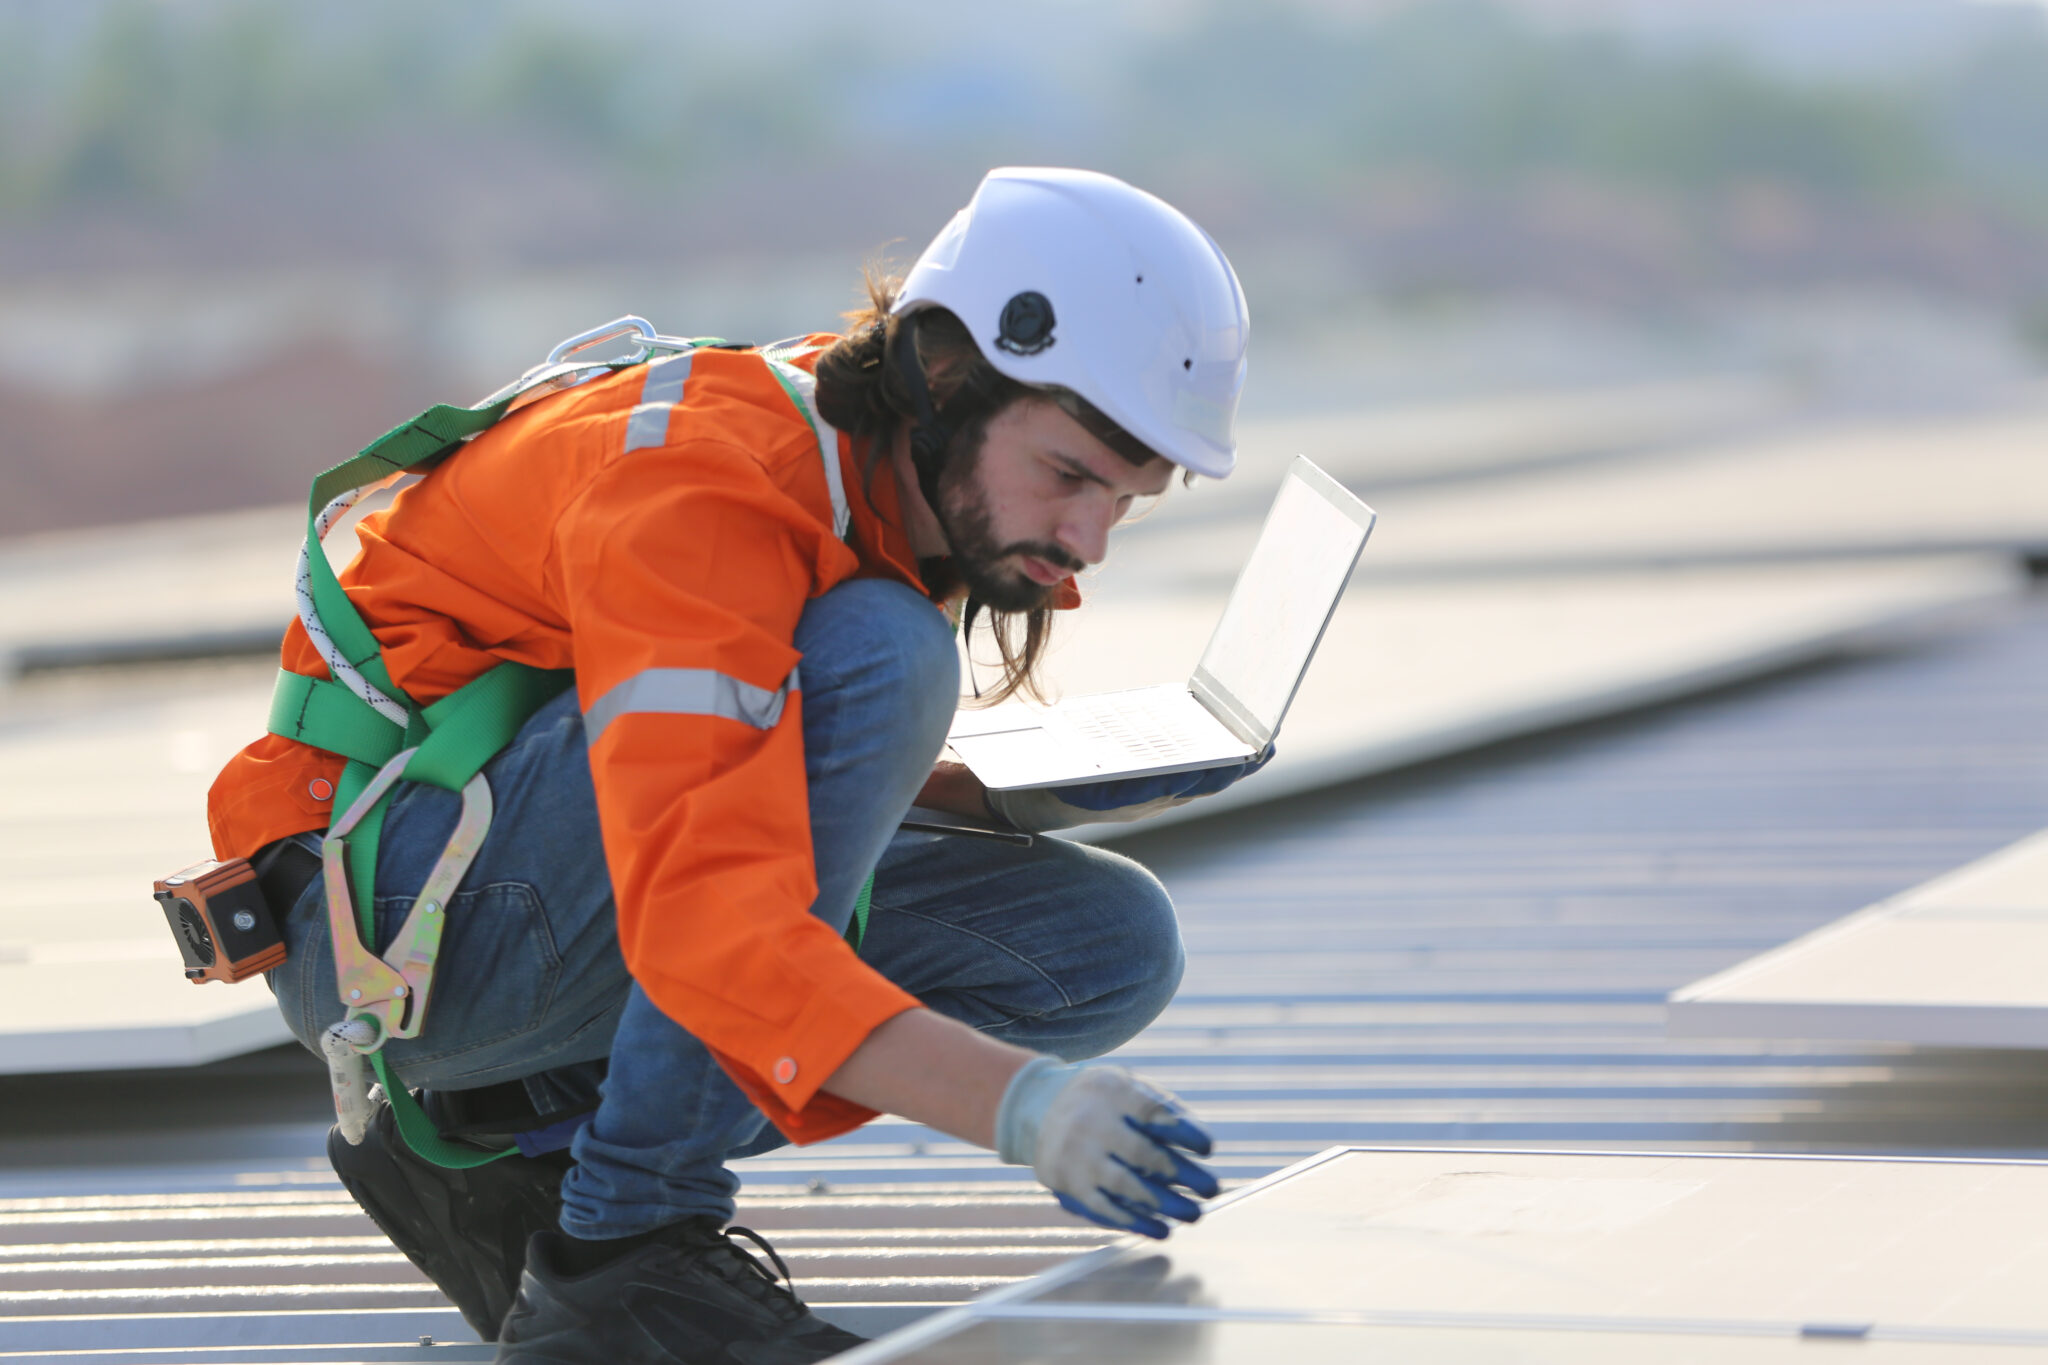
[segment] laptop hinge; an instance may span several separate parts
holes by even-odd
[[[1189,691],[1222,725],[1243,742],[1261,752],[1272,738],[1271,731],[1259,722],[1249,709],[1228,692],[1207,670],[1198,666],[1189,682]]]

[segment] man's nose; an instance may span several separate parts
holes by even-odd
[[[1086,508],[1074,510],[1065,520],[1060,529],[1059,541],[1066,550],[1089,565],[1099,564],[1106,556],[1109,531],[1116,521],[1115,507],[1107,505],[1098,508],[1092,504]]]

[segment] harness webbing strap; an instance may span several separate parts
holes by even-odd
[[[375,769],[387,762],[401,749],[404,734],[352,692],[336,682],[280,670],[273,692],[267,726],[269,732],[333,752]]]
[[[395,1122],[404,1141],[421,1158],[447,1169],[471,1169],[519,1153],[516,1146],[494,1151],[487,1151],[449,1141],[442,1134],[402,1082],[392,1074],[382,1049],[369,1054],[372,1067],[392,1109]]]
[[[567,670],[545,671],[506,661],[424,711],[416,711],[404,737],[353,694],[333,683],[320,684],[327,690],[301,689],[309,697],[337,698],[351,708],[358,728],[364,716],[380,726],[388,744],[416,743],[419,748],[404,770],[403,778],[458,791],[515,737],[522,725],[539,708],[574,682]],[[496,1160],[517,1149],[487,1152],[445,1140],[392,1070],[382,1048],[369,1054],[370,1064],[384,1089],[401,1135],[416,1154],[443,1167],[465,1169]],[[388,792],[349,835],[347,849],[350,881],[357,891],[358,933],[365,944],[376,944],[375,871],[384,818],[392,796]],[[352,753],[335,791],[335,810],[347,810],[374,776],[379,764]],[[334,739],[338,731],[322,730],[323,739]]]
[[[857,895],[851,922],[845,937],[856,952],[860,950],[868,923],[875,880],[872,870]]]
[[[574,683],[573,673],[503,662],[445,699],[423,709],[395,683],[382,657],[381,645],[354,607],[321,546],[320,515],[340,496],[397,475],[427,471],[531,397],[527,389],[561,388],[589,377],[576,366],[574,376],[535,372],[475,407],[438,404],[317,477],[309,493],[306,585],[318,625],[343,659],[389,700],[385,714],[341,682],[281,671],[273,693],[268,730],[347,759],[332,800],[335,812],[348,811],[383,766],[406,747],[416,748],[401,778],[459,792],[540,707]],[[443,1139],[378,1048],[367,1054],[405,1142],[422,1158],[449,1168],[473,1168],[518,1150],[482,1151]],[[851,520],[839,464],[837,434],[816,412],[813,376],[787,362],[787,352],[763,356],[771,372],[817,437],[837,534],[844,538]],[[690,351],[648,363],[641,402],[629,416],[626,449],[660,444],[691,367]],[[388,791],[346,836],[346,863],[363,945],[376,943],[375,871],[382,827],[393,793]],[[711,711],[771,726],[779,719],[784,697],[798,685],[793,674],[774,694],[726,679],[736,698]],[[868,922],[873,875],[860,890],[846,937],[858,950]],[[641,362],[618,360],[588,367],[593,373]],[[678,709],[673,704],[623,709]],[[402,706],[406,724],[394,723]],[[663,693],[654,702],[674,702]]]
[[[381,765],[408,743],[420,746],[404,776],[456,791],[516,733],[526,716],[568,684],[570,676],[505,663],[423,712],[394,681],[384,664],[379,643],[354,608],[321,547],[316,522],[320,513],[336,496],[396,474],[428,468],[505,415],[516,394],[471,409],[444,404],[428,410],[316,478],[309,495],[308,578],[320,624],[343,654],[373,685],[408,709],[403,733],[353,692],[330,680],[282,673],[273,696],[269,730],[349,758],[336,788],[334,810],[347,810]],[[369,1058],[404,1139],[420,1157],[449,1168],[469,1168],[501,1157],[446,1141],[420,1109],[379,1048]],[[366,943],[375,943],[375,870],[384,816],[390,801],[389,793],[360,824],[348,844],[348,871],[358,899],[359,932]]]
[[[528,717],[574,682],[567,670],[545,671],[506,661],[446,698],[414,716],[403,737],[377,717],[394,747],[418,746],[402,777],[456,792],[514,738]],[[386,794],[348,837],[349,878],[356,891],[365,944],[374,944],[375,871],[377,848],[391,793]],[[336,787],[334,810],[346,810],[365,789],[381,764],[352,754]],[[352,695],[330,684],[330,696],[339,694],[372,718],[376,714]],[[323,731],[321,741],[336,737]]]
[[[484,764],[510,743],[528,718],[575,682],[573,672],[566,670],[545,671],[505,661],[450,696],[426,708],[423,714],[430,731],[402,773],[405,780],[421,782],[459,792]]]
[[[310,586],[321,624],[346,659],[384,694],[410,708],[412,702],[391,678],[381,658],[381,646],[348,599],[321,547],[316,522],[321,511],[337,496],[397,474],[429,468],[459,446],[463,440],[494,425],[512,404],[511,396],[474,408],[438,404],[377,439],[355,456],[322,473],[313,483],[309,495],[308,532]]]

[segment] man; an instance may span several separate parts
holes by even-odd
[[[1065,841],[1007,842],[898,831],[912,801],[1039,828],[1142,812],[1224,786],[1250,767],[1013,798],[991,797],[958,765],[935,765],[959,694],[953,616],[990,612],[1004,660],[998,696],[1030,685],[1051,608],[1076,604],[1072,573],[1105,558],[1109,529],[1181,471],[1226,476],[1248,332],[1243,296],[1222,252],[1178,211],[1111,178],[1072,170],[1001,170],[990,176],[897,288],[879,280],[846,334],[756,350],[702,346],[583,383],[512,413],[361,526],[362,551],[343,579],[395,682],[425,706],[506,661],[576,674],[484,768],[495,809],[487,840],[448,906],[430,1017],[418,1038],[391,1038],[383,1054],[449,1136],[518,1144],[518,1154],[470,1171],[444,1170],[408,1152],[386,1108],[360,1146],[329,1139],[338,1170],[367,1208],[511,1361],[810,1361],[858,1340],[814,1317],[726,1233],[737,1185],[727,1161],[894,1113],[1001,1152],[1084,1217],[1161,1237],[1217,1187],[1196,1162],[1209,1142],[1168,1097],[1114,1066],[1076,1066],[1135,1035],[1173,996],[1182,958],[1171,906],[1155,879],[1127,859]],[[316,833],[329,826],[341,758],[287,738],[274,727],[223,771],[209,810],[219,856],[252,855],[283,920],[289,959],[270,976],[288,1023],[309,1048],[342,1016]],[[375,949],[396,935],[457,823],[458,798],[434,785],[399,783],[376,851]],[[285,641],[285,669],[312,676],[348,666],[297,625]],[[871,873],[872,907],[852,946],[846,931]]]

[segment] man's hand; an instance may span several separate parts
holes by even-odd
[[[1205,1156],[1212,1150],[1209,1136],[1188,1118],[1171,1095],[1150,1086],[1124,1069],[1103,1063],[1063,1064],[1048,1056],[1036,1057],[1015,1074],[1005,1092],[997,1115],[997,1150],[1005,1161],[1030,1166],[1068,1211],[1103,1225],[1160,1239],[1168,1235],[1167,1219],[1193,1223],[1200,1215],[1200,1206],[1174,1187],[1183,1187],[1204,1200],[1218,1194],[1219,1184],[1207,1169],[1181,1155],[1182,1150]]]
[[[1019,830],[1039,832],[1104,821],[1125,822],[1146,818],[1187,800],[1214,794],[1262,768],[1274,754],[1270,744],[1264,752],[1244,761],[1192,771],[1067,786],[1035,788],[985,793],[988,811]]]
[[[935,764],[933,771],[916,800],[915,805],[977,820],[986,819],[989,814],[984,786],[967,766],[955,761],[941,761]]]
[[[1263,752],[1241,762],[1198,770],[1061,787],[1051,789],[1065,804],[1090,811],[1108,811],[1143,805],[1162,799],[1187,799],[1214,794],[1261,769],[1274,756],[1275,748],[1270,744]]]

